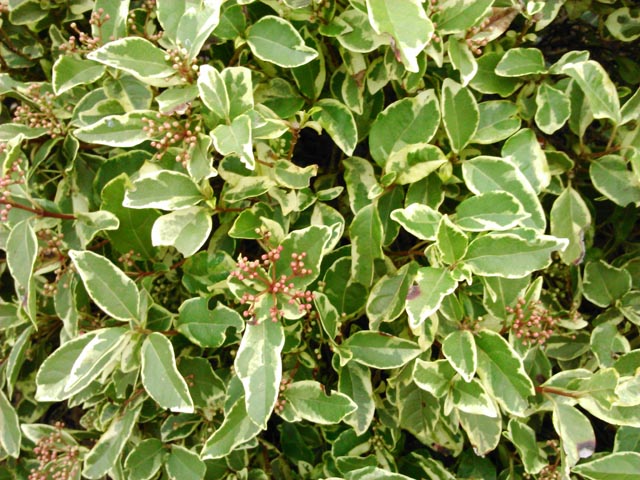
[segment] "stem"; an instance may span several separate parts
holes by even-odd
[[[290,131],[292,135],[292,140],[291,138],[290,146],[287,158],[290,162],[293,155],[294,151],[294,150],[298,141],[300,133],[300,130],[295,128],[291,128]]]
[[[581,396],[577,393],[571,392],[556,388],[552,387],[536,386],[535,390],[537,393],[557,395],[572,398],[578,398]]]
[[[8,200],[1,200],[0,204],[9,205],[14,208],[16,208],[37,214],[38,216],[52,218],[56,218],[66,220],[75,220],[76,216],[72,214],[59,213],[55,212],[48,211],[41,208],[34,208],[30,207]]]
[[[615,123],[611,132],[609,140],[605,151],[608,152],[611,148],[613,144],[613,142],[617,133],[617,128],[619,127]]]

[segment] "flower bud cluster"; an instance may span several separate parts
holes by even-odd
[[[59,50],[74,53],[86,53],[96,49],[104,42],[101,35],[95,37],[81,31],[76,23],[72,22],[69,26],[76,34],[69,37],[67,41],[59,46]],[[108,21],[110,20],[110,15],[104,12],[104,8],[99,8],[98,10],[92,13],[89,21],[90,25],[98,27],[98,31],[101,31],[101,27]],[[114,40],[113,37],[108,40]]]
[[[38,467],[32,469],[28,478],[30,480],[67,480],[75,478],[78,474],[80,466],[79,449],[77,445],[68,445],[63,442],[62,433],[64,425],[61,421],[55,424],[56,430],[49,435],[40,438],[37,443],[34,449],[38,463]]]
[[[0,180],[0,204],[2,207],[0,210],[0,221],[7,221],[9,213],[13,206],[11,203],[11,194],[8,188],[12,185],[24,184],[26,172],[22,168],[20,160],[14,162],[9,170]]]
[[[32,103],[23,103],[15,108],[13,115],[13,122],[23,124],[33,128],[46,128],[50,137],[55,138],[64,135],[64,124],[60,122],[54,111],[54,101],[55,97],[52,92],[40,92],[40,84],[32,84],[27,89],[26,95],[31,98]]]
[[[133,267],[135,264],[135,259],[136,257],[140,257],[140,254],[133,251],[134,250],[129,250],[129,251],[123,254],[118,258],[118,262],[122,264],[126,267]]]
[[[293,380],[290,378],[282,378],[279,388],[279,395],[276,401],[274,410],[278,413],[282,413],[283,412],[287,402],[287,400],[280,395],[286,390]]]
[[[62,253],[61,249],[63,245],[64,234],[55,232],[50,229],[40,230],[36,234],[38,238],[45,245],[39,249],[39,255],[41,262],[45,263],[51,261],[61,263],[54,271],[55,277],[53,281],[44,284],[44,295],[55,295],[58,290],[58,284],[66,268],[66,256]]]
[[[240,299],[240,303],[250,305],[243,313],[244,318],[255,320],[255,304],[262,295],[271,295],[274,300],[274,304],[270,309],[269,314],[272,321],[275,322],[285,314],[282,309],[278,308],[278,299],[286,298],[286,302],[291,305],[297,305],[299,313],[306,314],[310,312],[312,308],[314,296],[311,291],[297,289],[292,279],[313,274],[311,269],[306,267],[304,261],[307,253],[292,253],[290,263],[291,275],[276,275],[275,264],[281,257],[283,247],[279,246],[261,255],[260,259],[251,261],[245,256],[240,256],[237,265],[237,269],[231,272],[230,276],[242,281],[251,281],[265,287],[257,294],[244,293]],[[271,276],[265,272],[271,268]]]
[[[186,48],[176,48],[168,50],[164,60],[171,62],[172,67],[186,83],[194,83],[197,79],[199,67],[195,58],[189,58],[188,51]]]
[[[127,22],[130,35],[138,35],[150,41],[155,43],[164,35],[162,30],[157,31],[156,25],[154,25],[153,20],[156,16],[156,0],[143,0],[140,6],[142,8],[131,10],[128,15]],[[140,13],[145,16],[141,19],[137,14]]]
[[[478,56],[482,54],[482,48],[486,46],[489,40],[486,38],[477,39],[479,38],[473,38],[474,36],[483,31],[491,24],[491,18],[487,16],[479,26],[474,26],[470,28],[467,32],[466,38],[466,42],[469,48],[474,54]]]
[[[158,113],[155,120],[150,118],[143,118],[143,129],[149,137],[160,137],[160,139],[151,141],[151,146],[158,151],[155,155],[156,159],[160,160],[170,147],[181,145],[184,150],[176,156],[176,161],[182,164],[185,169],[191,157],[189,151],[197,144],[197,134],[201,131],[201,127],[197,125],[194,126],[190,120],[183,123],[166,115]]]
[[[515,308],[507,306],[506,309],[507,313],[514,314],[514,320],[511,328],[516,338],[520,339],[524,345],[530,346],[538,344],[543,345],[551,336],[554,332],[557,323],[555,318],[551,315],[547,309],[543,307],[539,301],[527,305],[525,300],[521,298],[517,301]]]

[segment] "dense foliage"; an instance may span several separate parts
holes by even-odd
[[[640,479],[640,263],[637,222],[640,199],[640,12],[627,0],[121,0],[0,0],[0,245],[4,257],[0,266],[0,478],[59,479],[347,479],[600,479]]]

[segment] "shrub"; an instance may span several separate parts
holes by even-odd
[[[640,266],[636,223],[640,201],[639,15],[626,1],[412,0],[218,0],[70,1],[2,0],[1,4],[0,244],[4,254],[0,310],[0,457],[2,478],[255,479],[639,478],[640,404],[639,384]]]

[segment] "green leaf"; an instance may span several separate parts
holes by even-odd
[[[435,241],[437,229],[442,217],[442,214],[428,206],[417,203],[413,203],[403,209],[398,209],[391,212],[391,218],[398,223],[408,232],[420,239]]]
[[[458,284],[449,270],[444,268],[432,267],[424,267],[419,269],[414,283],[409,289],[406,299],[406,308],[409,318],[409,324],[414,328],[420,326],[427,318],[435,313],[439,308],[444,298],[455,290]]]
[[[198,95],[198,87],[195,85],[188,85],[186,86],[180,86],[168,88],[158,95],[154,99],[158,105],[158,108],[161,113],[169,114],[181,109],[180,107],[194,100]]]
[[[321,99],[314,105],[320,109],[312,115],[313,119],[319,123],[327,132],[339,148],[348,156],[352,155],[358,142],[358,133],[356,123],[350,110],[343,104],[337,100],[333,99]]]
[[[504,159],[516,165],[536,192],[539,193],[550,184],[551,177],[549,168],[545,154],[540,145],[534,131],[528,128],[521,130],[509,138],[505,143],[501,152]]]
[[[430,393],[438,398],[442,397],[449,391],[451,382],[456,374],[449,361],[443,359],[429,362],[417,358],[412,374],[414,383],[420,388]]]
[[[518,114],[518,108],[514,103],[503,100],[496,100],[492,101],[488,101],[478,104],[479,116],[479,120],[478,127],[474,136],[471,141],[472,143],[487,144],[491,144],[496,143],[509,137],[518,131],[521,124],[521,120]]]
[[[164,448],[162,441],[156,438],[148,438],[143,440],[130,451],[124,463],[124,467],[130,480],[149,480],[155,476],[164,463],[168,454]]]
[[[396,416],[399,426],[412,434],[424,444],[428,444],[437,438],[437,434],[434,433],[438,426],[439,409],[440,403],[431,394],[426,391],[421,389],[413,383],[410,382],[397,388],[395,403],[398,410]]]
[[[479,23],[490,11],[494,0],[446,0],[438,3],[438,11],[433,14],[433,20],[437,27],[438,34],[460,33]]]
[[[364,207],[371,203],[368,194],[370,190],[378,185],[373,166],[371,162],[360,157],[350,157],[342,161],[345,169],[344,180],[348,191],[349,203],[351,210],[354,214]]]
[[[468,244],[468,239],[465,233],[449,219],[448,215],[443,215],[438,227],[436,234],[436,246],[441,256],[443,262],[450,265],[456,264],[459,260],[463,258],[467,250]]]
[[[268,318],[264,318],[257,324],[249,324],[245,330],[234,363],[236,374],[243,384],[245,395],[246,411],[250,419],[259,427],[265,428],[278,398],[280,384],[282,377],[282,363],[281,354],[285,339],[283,326],[278,322],[274,322]]]
[[[621,125],[627,124],[635,119],[639,119],[640,117],[639,108],[640,110],[640,88],[638,88],[631,98],[625,101],[625,102],[621,109]]]
[[[14,287],[17,295],[29,318],[37,328],[36,321],[35,301],[36,291],[33,284],[33,271],[38,254],[38,241],[29,219],[25,219],[15,225],[11,230],[6,240],[6,261],[15,283]]]
[[[469,89],[448,78],[443,81],[442,90],[442,120],[453,151],[456,153],[460,152],[469,142],[475,134],[479,123],[479,110],[475,98]]]
[[[316,100],[322,92],[326,79],[327,74],[324,55],[323,56],[320,42],[321,38],[315,35],[315,32],[310,33],[308,29],[303,27],[301,31],[307,45],[319,52],[318,57],[302,66],[293,68],[291,72],[299,91],[306,97],[312,100]]]
[[[207,440],[200,454],[201,460],[208,460],[226,457],[238,446],[254,438],[262,429],[254,423],[248,415],[245,405],[245,400],[242,396],[228,411],[222,423],[218,428]]]
[[[428,90],[419,93],[416,97],[402,99],[393,103],[378,115],[371,128],[369,135],[369,144],[371,155],[378,165],[384,166],[391,153],[396,152],[408,145],[428,143],[435,133],[440,123],[440,112],[437,99],[433,90]]]
[[[585,297],[591,302],[601,307],[607,307],[623,297],[631,288],[632,277],[626,269],[620,269],[609,265],[602,260],[597,262],[590,262],[585,266],[583,285]]]
[[[113,213],[102,210],[91,212],[76,212],[76,220],[74,223],[75,229],[80,245],[84,246],[90,243],[98,233],[116,230],[119,228],[119,220]]]
[[[142,407],[142,403],[140,403],[132,408],[127,408],[124,413],[118,414],[98,441],[84,459],[84,467],[82,471],[82,475],[90,479],[98,479],[104,476],[115,464],[126,444],[138,419]]]
[[[595,452],[596,440],[593,428],[588,418],[575,407],[560,402],[554,404],[553,415],[553,425],[561,440],[562,446],[568,466],[572,467],[582,458],[588,458]]]
[[[110,261],[104,257],[89,251],[82,251],[70,250],[69,255],[87,290],[93,301],[106,313],[116,319],[124,321],[135,320],[139,318],[140,293],[135,283]]]
[[[531,427],[515,418],[510,418],[505,434],[514,445],[524,466],[525,472],[532,474],[537,474],[549,463],[544,452],[537,444],[535,431]]]
[[[156,250],[151,243],[151,233],[154,221],[161,215],[154,209],[139,209],[127,208],[122,205],[125,197],[125,193],[130,182],[126,174],[121,174],[106,184],[102,189],[101,196],[102,200],[101,209],[111,212],[118,218],[119,224],[118,229],[105,232],[111,243],[119,252],[124,253],[132,251],[147,259],[155,257]]]
[[[9,355],[6,360],[4,373],[6,380],[7,392],[10,398],[13,395],[15,384],[22,366],[27,358],[26,356],[28,351],[32,346],[31,338],[35,330],[33,324],[25,328],[17,337]]]
[[[470,82],[470,86],[481,93],[492,94],[497,94],[504,98],[510,96],[521,84],[520,80],[516,77],[503,77],[496,74],[495,68],[504,55],[497,52],[489,52],[484,54],[477,60],[478,64],[478,70],[475,76]]]
[[[617,452],[611,454],[605,455],[589,462],[578,465],[573,468],[572,472],[582,476],[590,480],[635,480],[639,478],[640,466],[640,453],[634,452]]]
[[[615,155],[606,155],[590,163],[589,172],[594,187],[609,199],[618,205],[625,206],[631,203],[640,204],[640,182],[638,175],[628,170],[625,160],[621,156]]]
[[[46,358],[41,365],[36,376],[36,384],[37,388],[35,396],[36,400],[43,402],[49,402],[62,401],[66,399],[65,388],[69,374],[76,360],[81,354],[83,350],[100,331],[98,330],[71,340],[67,342]]]
[[[230,125],[220,125],[213,130],[210,134],[213,140],[214,146],[219,153],[223,155],[237,154],[239,158],[249,170],[253,170],[255,166],[252,141],[251,122],[249,115],[243,114],[234,118]]]
[[[615,85],[611,80],[606,71],[600,64],[594,61],[589,60],[577,63],[570,63],[563,66],[562,71],[571,77],[579,86],[588,100],[593,117],[597,119],[602,118],[607,118],[611,120],[616,124],[620,123],[621,119],[619,99]]]
[[[609,14],[605,22],[605,25],[613,37],[624,42],[632,42],[640,37],[640,16],[637,9],[630,10],[629,7],[622,7],[615,10]]]
[[[130,342],[131,336],[125,328],[119,327],[113,327],[98,330],[74,361],[68,373],[63,392],[65,398],[72,396],[88,386],[101,375],[107,375],[114,369],[118,362],[120,353]]]
[[[411,480],[411,477],[406,476],[398,473],[393,473],[387,470],[372,466],[368,466],[366,467],[350,471],[345,476],[345,480]]]
[[[579,136],[580,138],[584,138],[587,129],[592,123],[594,119],[588,100],[580,87],[574,80],[570,81],[567,91],[571,104],[571,113],[568,124],[572,132]]]
[[[549,266],[552,260],[551,253],[555,251],[562,251],[567,245],[567,240],[547,235],[539,235],[531,239],[527,239],[512,233],[491,233],[477,238],[470,243],[464,260],[464,265],[468,265],[475,274],[485,276],[499,276],[507,278],[518,278],[523,277],[537,270],[541,270]]]
[[[101,77],[105,70],[105,66],[93,61],[81,59],[67,55],[61,55],[56,61],[53,66],[52,73],[52,84],[55,94],[59,95],[79,85],[84,85],[93,83]]]
[[[431,40],[434,28],[419,0],[396,0],[391,4],[385,0],[366,0],[369,21],[376,33],[382,35],[387,34],[393,38],[393,48],[397,50],[406,70],[412,72],[419,72],[417,57]]]
[[[453,330],[444,340],[442,344],[442,350],[445,357],[456,371],[466,382],[470,382],[474,376],[477,368],[477,350],[474,337],[470,331],[466,330]]]
[[[620,303],[620,309],[624,316],[630,321],[636,324],[636,325],[640,325],[640,291],[632,290],[623,296]]]
[[[0,141],[7,142],[13,139],[19,135],[21,135],[26,139],[35,139],[49,134],[49,129],[40,127],[36,128],[28,127],[28,126],[16,123],[5,123],[0,125]]]
[[[176,73],[167,57],[165,52],[149,41],[141,37],[136,36],[119,39],[108,43],[88,54],[87,58],[131,74],[148,84],[158,87],[169,86],[172,82],[168,79]]]
[[[514,196],[506,192],[488,192],[478,195],[472,196],[459,203],[456,209],[455,224],[464,230],[471,231],[507,230],[516,227],[525,219],[530,216],[523,209],[521,205]]]
[[[412,144],[401,148],[389,155],[385,167],[385,171],[396,175],[394,182],[401,185],[414,183],[428,176],[439,169],[444,165],[449,163],[443,152],[436,146],[428,144]]]
[[[297,67],[306,64],[318,57],[318,53],[314,49],[307,47],[303,39],[294,27],[286,19],[268,15],[262,18],[249,28],[246,39],[253,54],[258,58],[285,68]]]
[[[421,353],[420,347],[411,341],[379,332],[369,331],[359,331],[351,336],[341,344],[340,349],[351,353],[353,360],[365,366],[381,369],[389,369],[401,367]]]
[[[492,451],[498,446],[502,431],[502,416],[492,417],[459,411],[458,413],[461,426],[465,431],[473,448],[474,453],[479,456],[483,456]]]
[[[19,418],[14,408],[9,401],[2,390],[0,390],[0,426],[3,426],[0,430],[0,446],[10,457],[18,458],[20,454],[20,449],[22,434],[21,434]]]
[[[186,382],[177,369],[173,347],[170,341],[160,333],[154,332],[147,336],[143,343],[141,353],[141,376],[143,385],[148,394],[162,407],[175,412],[194,413],[194,406]]]
[[[230,118],[234,119],[244,113],[248,113],[254,107],[252,71],[245,67],[228,67],[220,72],[223,78],[230,101]]]
[[[403,266],[395,273],[383,276],[373,287],[368,297],[366,308],[367,315],[369,319],[371,330],[374,326],[379,326],[380,323],[393,321],[403,313],[405,308],[405,300],[411,284],[416,274],[417,265],[413,262]]]
[[[309,187],[312,178],[317,175],[318,169],[317,165],[311,165],[304,167],[300,167],[287,160],[281,159],[276,161],[274,167],[274,175],[279,183],[281,185],[287,188],[296,189],[303,189]]]
[[[142,129],[145,125],[143,119],[147,118],[154,114],[147,111],[137,111],[120,115],[109,115],[92,124],[78,128],[73,133],[76,138],[83,142],[109,146],[114,147],[132,147],[140,144],[150,139],[148,133]]]
[[[539,87],[536,96],[536,103],[537,109],[535,115],[535,121],[540,130],[547,134],[552,134],[561,128],[569,118],[571,113],[571,103],[565,92],[554,88],[544,82]]]
[[[462,86],[466,87],[478,71],[478,64],[466,41],[461,39],[450,37],[447,43],[447,50],[449,58],[453,67],[460,72]]]
[[[518,200],[530,217],[522,220],[524,226],[544,232],[546,228],[546,221],[545,214],[535,191],[522,172],[512,163],[497,157],[480,156],[465,161],[462,166],[463,177],[468,188],[476,195],[492,192],[506,192],[512,195]]]
[[[616,452],[624,452],[629,451],[631,452],[638,451],[638,446],[640,446],[640,428],[628,427],[621,427],[617,429],[613,451]]]
[[[222,2],[216,1],[211,2],[164,0],[158,0],[156,13],[164,31],[163,39],[169,40],[172,44],[186,48],[190,59],[194,58],[200,50],[207,39],[220,20],[220,8]]]
[[[203,195],[198,187],[188,175],[178,172],[166,170],[157,170],[134,181],[131,189],[127,191],[124,198],[123,205],[130,208],[144,209],[149,208],[157,208],[165,210],[178,210],[195,205],[204,199]]]
[[[569,242],[567,248],[560,253],[560,257],[565,264],[577,264],[581,263],[586,251],[585,238],[585,234],[590,226],[592,221],[590,212],[586,204],[578,192],[569,185],[560,195],[553,204],[550,214],[550,226],[552,235],[559,238],[566,238]]]
[[[507,50],[505,54],[495,68],[495,72],[499,75],[505,77],[516,77],[528,75],[544,74],[547,70],[542,52],[535,48],[512,48]]]
[[[171,451],[166,461],[166,468],[168,476],[172,480],[200,480],[204,478],[206,470],[206,466],[203,460],[200,459],[199,455],[180,445],[172,444]]]
[[[518,416],[525,416],[529,405],[528,397],[534,395],[534,389],[532,381],[526,373],[522,360],[509,344],[497,333],[487,330],[482,330],[477,334],[475,339],[478,350],[478,367],[477,372],[483,384],[487,390],[497,401],[506,412]]]
[[[446,406],[450,405],[458,410],[459,414],[463,412],[467,414],[478,415],[494,418],[499,417],[498,412],[493,400],[486,392],[482,385],[477,379],[473,378],[468,381],[456,376],[451,383],[451,388],[448,395]]]
[[[208,305],[208,300],[205,298],[192,298],[185,301],[180,307],[176,327],[179,331],[195,344],[205,348],[216,348],[221,346],[225,342],[228,329],[232,328],[239,332],[244,329],[244,322],[239,313],[221,304],[217,305],[213,310],[209,310]]]
[[[362,5],[364,9],[348,9],[341,14],[329,26],[336,31],[331,35],[336,37],[341,46],[349,51],[359,53],[365,53],[373,51],[381,45],[388,43],[388,38],[378,34],[374,31],[368,18],[366,11],[366,7],[363,0]]]
[[[357,406],[356,410],[345,417],[343,420],[355,430],[356,434],[361,435],[365,434],[368,430],[375,415],[375,404],[370,369],[356,362],[350,361],[339,370],[339,391],[352,399]]]
[[[230,106],[230,102],[225,83],[221,74],[213,66],[207,65],[202,65],[198,72],[197,86],[200,97],[205,105],[215,114],[222,119],[229,120]]]
[[[153,93],[150,86],[146,83],[128,74],[124,74],[117,78],[107,78],[104,84],[105,92],[109,97],[117,100],[127,112],[142,111],[151,108],[151,104],[153,99]],[[154,118],[157,118],[157,112],[153,111]]]
[[[152,242],[154,246],[174,246],[184,257],[189,257],[198,251],[208,238],[212,228],[212,213],[209,208],[196,206],[171,212],[160,217],[155,222],[151,234]]]
[[[287,387],[283,394],[284,398],[289,402],[298,415],[304,419],[322,425],[326,425],[338,423],[348,415],[356,410],[357,406],[347,395],[334,391],[329,395],[325,394],[324,386],[318,382],[311,380],[306,380],[293,383]]]
[[[349,228],[349,234],[352,242],[351,247],[352,264],[351,275],[352,280],[368,287],[372,285],[375,273],[374,264],[375,260],[383,258],[382,246],[383,236],[383,229],[379,214],[375,204],[369,204],[358,211]]]

